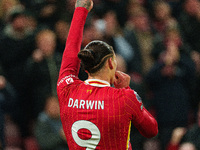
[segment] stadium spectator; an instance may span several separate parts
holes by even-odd
[[[153,46],[153,43],[154,33],[151,27],[150,20],[150,19],[145,9],[145,8],[140,5],[137,5],[132,11],[129,15],[129,19],[128,23],[126,27],[126,36],[125,36],[127,40],[131,45],[133,47],[134,53],[134,57],[131,61],[130,66],[131,66],[131,70],[130,73],[135,72],[139,74],[143,77],[149,70],[153,64],[153,62],[150,54]]]
[[[183,145],[187,143],[190,143],[190,146],[196,148],[198,150],[200,149],[200,142],[199,144],[200,138],[200,102],[198,105],[197,119],[196,123],[191,126],[190,126],[187,128],[183,128],[177,127],[179,128],[174,129],[171,139],[168,145],[168,150],[177,150],[182,149],[179,147],[183,147],[180,145]]]
[[[66,41],[68,35],[69,27],[69,23],[65,22],[67,21],[62,20],[58,20],[55,25],[55,31],[57,39],[56,46],[56,51],[62,54],[64,50]]]
[[[199,96],[200,98],[200,93],[198,92],[200,89],[200,53],[196,51],[192,51],[191,53],[191,57],[195,64],[196,72],[195,80],[193,86],[193,94],[190,96],[193,98],[192,105],[194,116],[195,116],[196,116],[198,109],[198,104],[200,101]],[[195,117],[193,117],[195,118],[197,117]]]
[[[0,59],[2,67],[8,80],[15,86],[18,91],[22,85],[23,81],[23,67],[24,63],[31,54],[32,51],[34,47],[33,42],[33,36],[28,33],[30,32],[27,32],[26,19],[24,12],[24,8],[20,6],[17,6],[11,9],[9,13],[9,21],[6,25],[2,32],[0,42],[1,45],[0,50]],[[16,74],[19,73],[20,75]]]
[[[8,14],[11,9],[15,6],[19,4],[20,4],[18,0],[2,0],[0,4],[0,18],[1,22],[5,24],[8,18]]]
[[[65,18],[69,19],[66,21],[70,21],[71,20],[73,15],[74,9],[75,0],[67,0],[67,4],[66,5],[67,11],[65,15],[67,16]]]
[[[195,66],[193,62],[188,53],[181,49],[181,44],[179,32],[175,29],[170,29],[166,35],[166,40],[161,43],[157,50],[160,51],[155,63],[153,67],[147,75],[146,80],[147,86],[148,84],[148,89],[152,92],[151,96],[152,104],[155,108],[157,118],[159,127],[160,134],[160,139],[162,143],[162,149],[166,148],[166,144],[168,143],[172,133],[173,129],[180,126],[185,128],[188,124],[188,116],[191,104],[190,105],[191,95],[191,85],[193,81],[195,73]]]
[[[170,140],[167,146],[167,150],[178,150],[180,146],[181,139],[182,139],[187,130],[187,128],[185,127],[178,127],[174,129],[171,136]]]
[[[180,28],[184,42],[188,44],[189,44],[190,47],[192,51],[194,50],[198,52],[200,52],[200,1],[198,0],[185,0],[183,4],[183,9],[181,13],[179,18]]]
[[[195,148],[197,147],[193,146],[195,145],[189,142],[185,142],[187,143],[182,143],[179,148],[178,150],[199,150]]]
[[[154,7],[154,3],[159,2],[157,1],[164,2],[168,2],[166,3],[170,6],[171,14],[173,17],[178,18],[182,9],[181,5],[183,1],[181,0],[175,0],[177,1],[171,0],[145,0],[144,3],[145,1],[144,5],[149,11],[150,14],[153,18],[153,13],[154,9],[153,11]]]
[[[13,117],[13,110],[16,109],[16,103],[17,97],[16,92],[13,87],[6,79],[4,76],[0,75],[0,119],[0,149],[4,149],[5,147],[5,132],[4,134],[5,128],[4,129],[5,120],[5,115],[10,115],[8,116]]]
[[[159,140],[156,138],[152,138],[154,139],[147,139],[143,144],[143,149],[141,150],[161,150],[161,148]]]
[[[198,93],[200,87],[198,86],[200,85],[199,82],[200,81],[199,74],[199,63],[200,57],[199,59],[200,53],[200,1],[196,0],[185,0],[183,4],[183,9],[181,13],[178,21],[179,21],[181,33],[183,38],[184,43],[185,43],[188,45],[191,52],[191,56],[194,61],[196,65],[196,80],[194,83],[194,92],[192,96],[193,96],[193,110],[195,110],[195,114],[196,114],[198,101],[199,101],[199,91]]]
[[[200,141],[199,143],[200,139],[200,104],[199,102],[197,116],[197,121],[193,126],[189,128],[185,135],[184,134],[182,141],[181,139],[181,143],[188,142],[190,142],[194,144],[197,149],[198,150],[200,149]]]
[[[145,9],[142,5],[137,2],[136,4],[134,1],[134,5],[131,7],[131,11],[132,10],[129,14],[129,19],[126,26],[125,31],[125,36],[126,40],[130,43],[132,47],[134,52],[134,56],[129,65],[129,72],[128,72],[131,76],[132,81],[141,88],[140,92],[142,89],[144,94],[142,95],[143,101],[146,105],[147,109],[150,106],[149,101],[146,100],[147,93],[145,85],[145,81],[144,78],[146,74],[149,71],[153,64],[153,60],[151,56],[151,52],[153,47],[154,32],[151,27],[150,19]]]
[[[61,54],[57,52],[56,51],[56,34],[52,30],[46,29],[44,29],[37,33],[36,38],[36,49],[28,60],[26,66],[26,73],[28,81],[27,91],[29,91],[29,96],[30,94],[29,101],[29,110],[32,110],[32,119],[37,118],[38,114],[43,110],[45,102],[46,97],[50,95],[56,96],[57,94],[56,89],[56,85],[58,77],[58,73],[60,68],[61,60]]]
[[[47,28],[54,29],[54,26],[57,21],[63,17],[62,13],[66,12],[66,1],[62,0],[57,1],[55,0],[36,0],[28,1],[20,0],[25,6],[25,7],[35,15],[39,24]]]
[[[9,10],[8,19],[9,21],[5,26],[1,34],[0,39],[0,62],[2,66],[6,79],[13,85],[16,90],[19,97],[18,102],[20,109],[16,109],[19,111],[16,111],[15,116],[16,114],[15,120],[20,127],[23,136],[26,136],[28,131],[26,129],[26,122],[25,124],[24,121],[24,116],[28,115],[25,113],[27,99],[25,83],[26,83],[24,66],[27,59],[31,54],[35,46],[33,43],[34,43],[34,35],[27,30],[27,19],[24,13],[25,13],[25,9],[20,5],[16,6]]]
[[[95,39],[102,40],[105,33],[106,23],[104,19],[98,19],[100,18],[94,19],[92,19],[96,17],[94,17],[90,19],[91,20],[87,22],[84,29],[83,38],[82,47],[85,47],[87,44]]]
[[[178,28],[178,23],[176,19],[171,15],[171,8],[169,4],[165,1],[158,1],[160,0],[153,2],[154,18],[152,20],[154,29],[155,29],[157,33],[161,34],[162,36],[164,35],[166,30],[172,28]]]
[[[127,13],[126,9],[128,5],[128,0],[102,0],[104,4],[103,7],[107,8],[107,10],[110,10],[115,12],[116,13],[117,21],[118,21],[120,26],[122,27],[124,26],[126,21],[127,21]]]
[[[59,105],[57,97],[53,96],[47,97],[44,109],[39,115],[34,129],[34,133],[39,145],[39,149],[42,150],[68,150],[68,148],[62,125],[60,118],[60,112]]]

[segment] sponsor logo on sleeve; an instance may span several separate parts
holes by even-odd
[[[74,82],[73,78],[69,78],[65,80],[67,84],[70,84]]]
[[[74,75],[69,75],[67,76],[66,76],[59,81],[57,85],[58,86],[64,82],[67,82],[65,83],[70,84],[74,82],[73,78],[77,77]]]

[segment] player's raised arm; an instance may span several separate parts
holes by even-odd
[[[93,8],[93,1],[91,0],[77,0],[76,2],[74,15],[72,20],[70,29],[66,43],[65,49],[63,55],[60,72],[60,76],[66,71],[71,71],[69,72],[77,76],[78,74],[79,69],[80,65],[80,62],[77,56],[77,55],[81,48],[81,44],[82,40],[84,26],[87,16],[88,12]]]

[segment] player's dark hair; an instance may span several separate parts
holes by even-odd
[[[84,69],[90,73],[94,73],[100,70],[104,65],[106,61],[109,57],[113,57],[114,53],[113,48],[109,45],[106,43],[102,41],[96,41],[98,40],[90,42],[83,50],[82,50],[78,53],[78,57],[81,61],[81,65],[82,65]]]

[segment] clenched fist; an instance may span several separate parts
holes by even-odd
[[[93,7],[93,1],[91,0],[77,0],[76,3],[75,7],[83,7],[87,9],[88,11],[89,13],[90,11]]]
[[[124,88],[128,87],[130,83],[130,79],[131,79],[129,75],[124,73],[120,71],[116,71],[115,75],[115,79],[114,84],[115,88]]]

